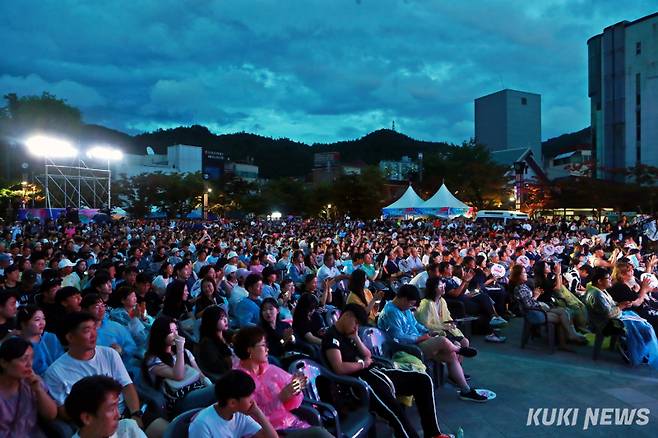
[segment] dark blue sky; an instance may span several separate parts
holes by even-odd
[[[132,133],[196,123],[203,124],[218,133],[245,131],[309,142],[326,142],[359,137],[370,131],[396,123],[398,130],[417,139],[460,142],[473,136],[473,99],[506,87],[542,94],[543,139],[589,126],[586,40],[617,21],[638,19],[657,10],[656,0],[618,2],[566,0],[537,1],[371,0],[136,0],[1,0],[0,5],[0,37],[3,47],[0,59],[0,93],[37,94],[48,90],[82,109],[86,122],[101,124]]]

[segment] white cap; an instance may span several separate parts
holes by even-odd
[[[228,276],[229,275],[237,271],[238,270],[237,266],[230,264],[226,264],[224,267],[223,272],[224,270],[224,275]]]
[[[70,261],[70,260],[66,258],[64,259],[63,259],[59,262],[58,267],[59,269],[63,269],[67,267],[73,267],[76,265]]]
[[[238,257],[238,254],[234,251],[230,251],[227,256],[227,259],[232,259],[230,258]]]

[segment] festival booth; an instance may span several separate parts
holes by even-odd
[[[470,207],[455,197],[448,189],[445,184],[442,184],[438,191],[430,198],[422,204],[418,210],[419,214],[430,216],[434,216],[451,219],[459,216],[470,217],[474,217],[474,209]]]
[[[391,204],[381,210],[384,217],[414,216],[421,215],[419,209],[424,203],[423,199],[419,197],[410,185],[401,197]]]

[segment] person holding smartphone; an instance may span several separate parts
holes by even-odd
[[[234,340],[234,350],[240,361],[236,369],[246,372],[254,381],[256,388],[254,394],[254,400],[276,430],[287,437],[331,437],[330,433],[323,428],[313,427],[290,412],[301,405],[303,398],[302,390],[307,384],[305,377],[290,374],[276,366],[268,363],[268,347],[265,333],[261,327],[244,327],[236,334]]]

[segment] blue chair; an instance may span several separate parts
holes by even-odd
[[[203,409],[201,408],[196,408],[182,413],[173,419],[165,431],[164,438],[189,438],[189,428],[190,424],[197,413]]]
[[[291,363],[288,370],[291,374],[298,372],[303,372],[309,382],[304,390],[304,401],[303,405],[310,406],[319,412],[323,427],[330,431],[337,438],[355,438],[366,437],[376,421],[370,411],[370,403],[368,386],[365,382],[351,377],[338,375],[310,359],[298,359]],[[340,415],[334,405],[338,405],[346,400],[334,400],[334,391],[326,391],[325,383],[340,385],[344,388],[349,388],[350,396],[358,406]]]
[[[208,407],[217,401],[214,393],[215,387],[214,385],[190,391],[185,397],[177,401],[173,409],[172,415],[177,416],[191,410]]]
[[[435,383],[440,386],[444,385],[448,374],[446,364],[426,359],[421,349],[417,345],[399,343],[389,337],[385,332],[380,329],[375,327],[364,326],[359,328],[359,336],[364,344],[380,362],[382,358],[385,360],[391,362],[394,354],[400,351],[410,354],[420,359],[432,373]]]

